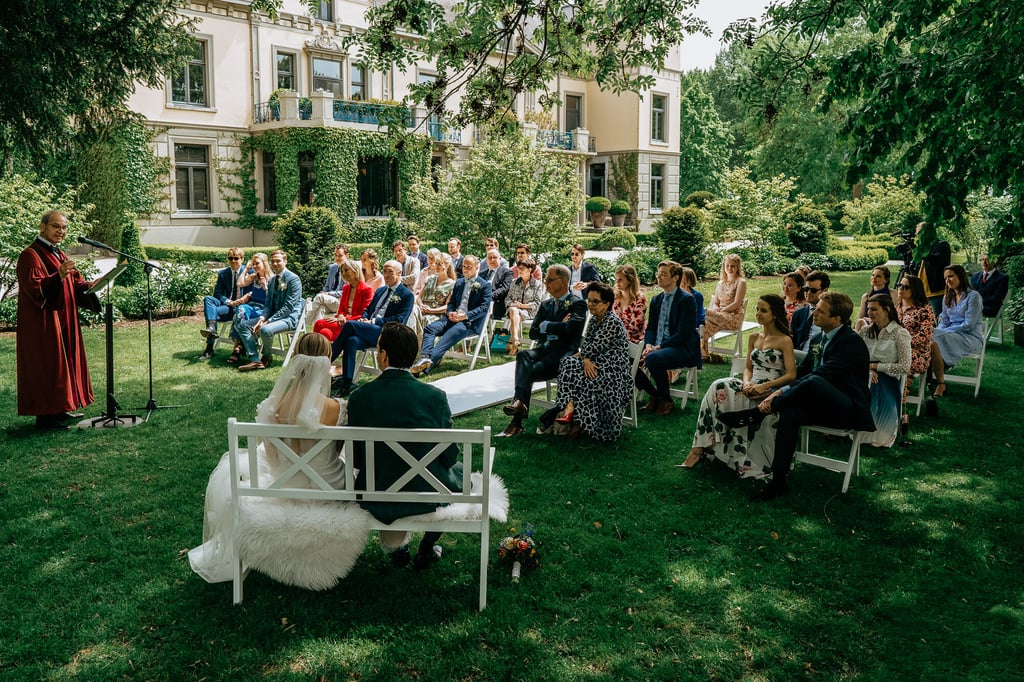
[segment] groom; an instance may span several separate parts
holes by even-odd
[[[372,381],[352,391],[348,404],[348,425],[394,429],[435,428],[452,429],[453,422],[447,397],[444,391],[428,383],[418,381],[408,371],[417,354],[417,339],[414,330],[398,322],[388,322],[381,327],[377,347],[377,361],[382,373]],[[376,443],[374,465],[375,486],[379,490],[385,490],[409,470],[408,465],[385,443]],[[427,470],[451,491],[461,491],[462,466],[457,445],[453,444],[427,466]],[[399,518],[432,512],[437,505],[411,502],[360,502],[361,506],[382,522],[389,523]],[[402,567],[409,561],[408,534],[402,531],[381,531],[381,545],[392,547],[392,563]],[[428,531],[423,537],[412,566],[418,570],[425,569],[440,555],[432,548],[442,533]],[[363,443],[355,443],[354,466],[360,471],[355,481],[356,489],[366,490],[366,463]],[[404,445],[416,459],[422,459],[432,447],[429,443],[408,443]],[[410,492],[434,490],[421,477],[416,477],[401,489]],[[402,404],[402,409],[383,408]]]

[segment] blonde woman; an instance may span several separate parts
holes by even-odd
[[[631,265],[623,265],[616,268],[615,273],[614,302],[611,311],[624,323],[630,343],[639,343],[643,341],[646,328],[646,322],[647,300],[640,290],[640,282],[635,268]]]
[[[364,280],[370,287],[374,291],[384,285],[384,278],[379,265],[378,255],[374,249],[367,249],[362,252],[360,257]]]
[[[743,309],[746,292],[746,282],[740,256],[732,252],[723,258],[719,281],[706,313],[703,334],[701,340],[701,353],[704,360],[709,360],[708,343],[715,333],[724,329],[734,330],[741,328],[743,320]]]

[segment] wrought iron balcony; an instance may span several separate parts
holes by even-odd
[[[538,130],[537,135],[537,139],[546,147],[552,149],[559,149],[572,151],[576,149],[575,142],[575,134],[572,132],[564,132],[552,130]]]

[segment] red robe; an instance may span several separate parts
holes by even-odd
[[[17,342],[17,390],[19,415],[49,415],[74,411],[94,401],[77,311],[78,303],[83,300],[90,286],[76,270],[62,280],[58,271],[60,263],[67,258],[64,254],[57,255],[44,243],[37,239],[20,254],[17,264],[18,295]]]

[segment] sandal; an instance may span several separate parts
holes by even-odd
[[[945,396],[946,392],[946,384],[943,380],[938,382],[936,382],[935,389],[932,396],[934,398],[940,398]],[[941,392],[939,391],[941,387]]]
[[[240,357],[241,352],[241,348],[234,348],[230,356],[228,357],[227,362],[229,364],[233,364],[237,363]]]
[[[569,410],[564,416],[560,416],[555,418],[555,422],[563,424],[571,424],[573,420],[574,412],[573,410]]]

